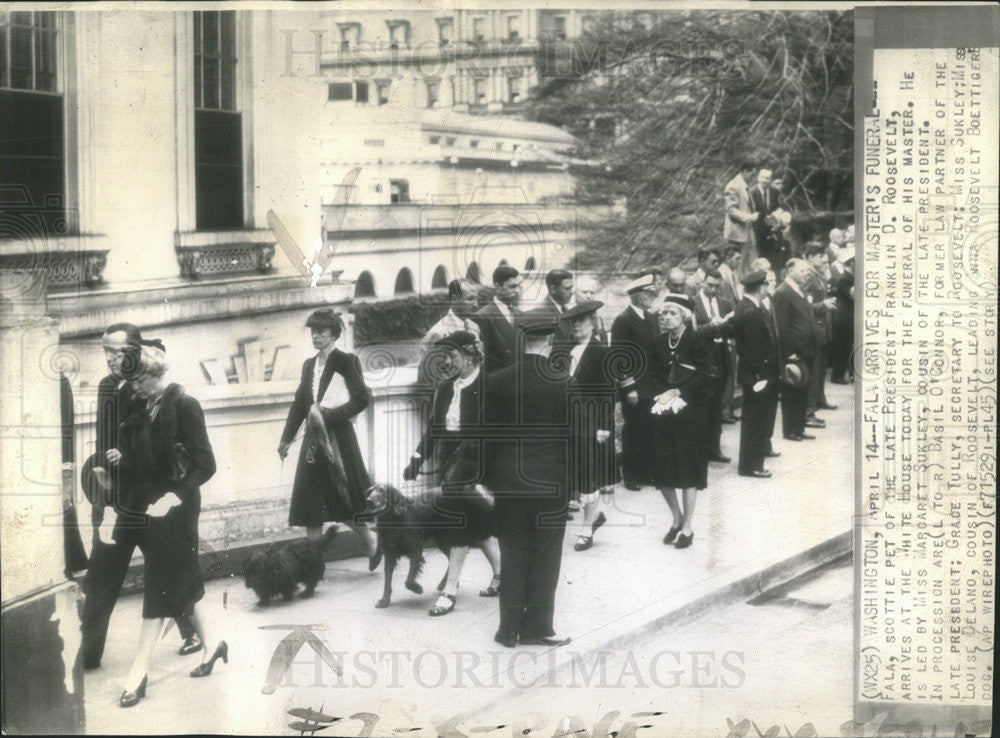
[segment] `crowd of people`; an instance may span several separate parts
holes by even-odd
[[[434,389],[419,441],[401,477],[426,481],[441,519],[452,521],[438,532],[450,566],[429,616],[445,616],[455,608],[463,565],[471,547],[482,550],[494,575],[478,594],[500,599],[496,642],[506,646],[568,643],[554,626],[555,594],[568,522],[576,521],[575,551],[588,551],[608,517],[616,486],[634,492],[649,484],[661,492],[671,524],[662,542],[682,550],[694,544],[694,513],[699,492],[707,487],[709,464],[731,464],[721,445],[722,425],[740,422],[737,473],[766,480],[768,459],[781,455],[772,444],[779,404],[785,442],[809,441],[825,424],[817,412],[835,409],[825,397],[826,380],[844,384],[852,379],[854,228],[831,231],[829,243],[810,242],[795,254],[790,246],[781,192],[765,169],[749,189],[754,170],[749,164],[725,188],[724,245],[699,249],[696,270],[652,268],[629,277],[626,306],[607,328],[602,318],[601,284],[558,268],[547,273],[543,303],[521,310],[523,275],[504,262],[494,271],[488,295],[479,285],[457,279],[448,286],[449,310],[424,337],[421,376]],[[218,658],[228,662],[228,649],[196,607],[204,592],[198,564],[199,489],[217,468],[200,406],[181,386],[165,382],[166,348],[128,323],[111,325],[102,337],[110,374],[100,383],[97,450],[83,469],[83,486],[93,505],[94,542],[84,586],[83,657],[85,668],[99,668],[109,619],[135,547],[144,553],[144,600],[138,647],[119,704],[130,708],[145,696],[149,660],[165,617],[177,620],[182,654],[203,653],[191,677],[209,676]],[[290,502],[289,522],[317,541],[330,521],[350,526],[365,544],[372,572],[382,560],[365,494],[372,484],[351,421],[372,402],[359,358],[335,347],[345,323],[333,308],[321,308],[307,319],[315,355],[307,359],[277,449],[282,460],[304,427]],[[113,530],[101,523],[108,509],[115,512]]]

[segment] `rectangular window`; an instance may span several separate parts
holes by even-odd
[[[441,140],[441,136],[436,135],[434,136],[430,136],[429,139],[429,143],[433,145],[437,145],[439,144]]]
[[[196,220],[198,230],[213,230],[244,227],[242,117],[238,109],[236,77],[237,64],[236,11],[195,11],[194,17],[195,162]]]
[[[386,80],[376,82],[377,98],[379,107],[389,103],[389,93],[391,86],[391,82]]]
[[[482,42],[485,38],[485,18],[481,17],[474,17],[472,20],[472,31],[473,39],[478,42]]]
[[[487,96],[487,78],[476,78],[474,81],[474,99],[476,104],[485,104]]]
[[[404,21],[388,21],[390,48],[393,49],[406,48],[408,44],[409,28],[409,24]]]
[[[566,40],[567,36],[567,22],[565,16],[555,16],[553,19],[553,32],[556,39],[561,40]]]
[[[508,101],[511,103],[515,103],[519,102],[522,92],[522,79],[519,77],[510,77],[508,80]]]
[[[328,83],[328,101],[348,101],[353,100],[354,90],[354,86],[351,81],[346,83]]]
[[[346,51],[357,48],[360,37],[360,26],[355,23],[345,23],[339,25],[341,44],[341,50]]]
[[[356,94],[355,101],[358,103],[369,103],[369,86],[367,81],[358,81],[355,83],[356,89]]]
[[[67,234],[66,206],[64,100],[58,89],[56,66],[56,13],[49,11],[0,12],[0,181],[5,187],[0,194],[0,208],[14,223],[23,222],[26,236],[31,233],[58,235]],[[2,235],[17,237],[17,232]]]
[[[426,82],[427,94],[427,108],[435,108],[438,103],[440,85],[439,81],[434,80]]]
[[[390,202],[393,204],[409,203],[410,201],[408,180],[390,180]]]
[[[439,37],[439,46],[446,46],[451,42],[453,33],[453,18],[444,18],[438,19]]]
[[[517,41],[520,37],[520,27],[521,19],[519,15],[513,15],[507,17],[507,37],[509,41]]]

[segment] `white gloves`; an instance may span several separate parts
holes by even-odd
[[[606,430],[596,430],[596,439],[598,443],[602,444],[606,442],[610,436],[610,431]]]
[[[655,401],[651,410],[652,414],[658,415],[667,412],[679,413],[686,406],[686,402],[681,398],[680,393],[676,390],[668,390],[655,398]]]
[[[755,393],[759,393],[765,389],[767,385],[767,380],[760,380],[753,385],[752,388]]]

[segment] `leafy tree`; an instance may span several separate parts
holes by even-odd
[[[648,265],[678,262],[704,244],[719,244],[722,238],[724,184],[736,173],[739,162],[749,157],[784,178],[784,191],[799,220],[851,210],[853,194],[853,20],[851,12],[794,12],[680,10],[633,13],[607,11],[595,17],[593,26],[574,42],[550,41],[540,48],[542,81],[531,98],[529,113],[534,119],[561,126],[578,136],[582,143],[577,155],[592,164],[575,168],[578,203],[626,201],[623,216],[583,234],[579,260],[580,268],[635,271]]]

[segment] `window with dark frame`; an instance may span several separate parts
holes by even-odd
[[[244,227],[242,117],[237,100],[236,11],[194,11],[194,55],[196,227],[200,230],[216,230]]]
[[[478,77],[474,79],[474,104],[483,104],[486,102],[487,94],[487,78]]]
[[[427,94],[427,108],[434,108],[437,106],[438,102],[440,87],[440,82],[437,80],[427,80],[426,84]]]
[[[453,18],[439,18],[437,20],[439,31],[439,46],[446,46],[451,42],[453,33]]]
[[[376,82],[377,104],[380,106],[388,104],[389,100],[389,93],[391,86],[391,81],[387,80],[381,80]]]
[[[520,101],[522,86],[522,78],[515,76],[511,76],[508,80],[508,101],[511,103],[516,103]]]
[[[507,28],[508,32],[507,37],[508,41],[517,41],[520,37],[520,29],[521,19],[519,15],[512,15],[507,18]]]
[[[554,37],[558,40],[567,40],[567,20],[565,16],[555,16],[553,19],[553,31]]]
[[[0,182],[7,186],[0,199],[0,206],[7,217],[23,223],[26,237],[33,235],[65,235],[71,226],[67,223],[66,198],[64,102],[58,83],[57,70],[57,13],[50,11],[0,11]],[[18,236],[6,232],[2,237]]]
[[[410,203],[409,187],[408,180],[390,180],[390,203],[395,204]]]

